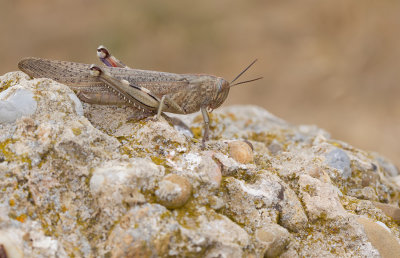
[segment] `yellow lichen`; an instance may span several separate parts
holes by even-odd
[[[15,218],[15,219],[22,223],[24,223],[26,221],[27,217],[27,215],[26,214],[22,214],[18,216]]]
[[[166,161],[158,156],[151,156],[151,158],[152,162],[156,164],[157,165],[165,165],[166,163]]]
[[[72,132],[73,132],[75,136],[79,136],[81,133],[81,129],[79,128],[72,128]]]
[[[13,82],[13,80],[8,80],[10,81],[7,81],[1,84],[0,87],[0,92],[7,90],[8,88],[12,86]]]

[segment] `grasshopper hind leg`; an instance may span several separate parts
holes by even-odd
[[[110,53],[107,48],[103,47],[105,46],[100,45],[97,49],[97,56],[99,57],[100,61],[104,63],[106,66],[111,67],[128,68],[126,69],[130,68],[127,66],[119,60],[112,55]]]

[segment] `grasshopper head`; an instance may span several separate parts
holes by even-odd
[[[211,109],[215,109],[222,105],[222,104],[226,99],[228,95],[230,87],[230,86],[229,82],[222,78],[217,78],[216,82],[215,83],[216,90],[216,94],[213,99],[209,105],[210,110]]]
[[[228,95],[229,91],[230,88],[237,85],[243,84],[261,79],[263,78],[261,77],[245,81],[234,83],[237,79],[251,67],[257,60],[258,59],[256,59],[234,78],[230,83],[222,78],[216,78],[216,82],[215,84],[216,90],[216,94],[212,101],[209,105],[209,109],[213,110],[213,109],[217,108],[224,102]]]

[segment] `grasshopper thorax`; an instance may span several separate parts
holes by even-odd
[[[230,85],[229,82],[224,79],[219,77],[216,81],[215,84],[216,89],[216,93],[212,101],[210,102],[209,107],[212,110],[217,108],[222,105],[222,104],[226,99],[228,95],[230,89]]]

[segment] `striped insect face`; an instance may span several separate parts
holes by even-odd
[[[228,95],[230,87],[229,82],[224,79],[219,77],[215,82],[215,89],[216,94],[211,102],[210,101],[209,108],[211,109],[215,109],[222,105],[222,104],[226,99]]]

